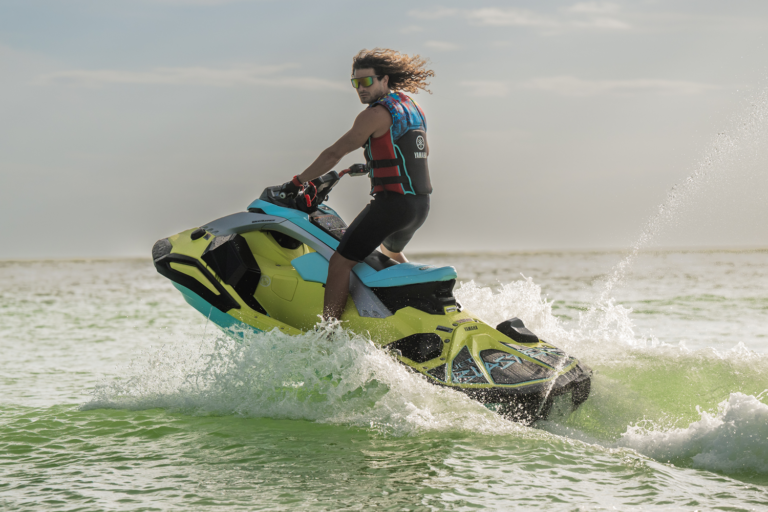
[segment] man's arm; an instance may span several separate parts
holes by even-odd
[[[358,115],[351,129],[331,146],[324,150],[310,166],[298,176],[299,181],[304,182],[309,181],[323,175],[332,169],[345,156],[351,152],[362,147],[370,136],[385,132],[392,124],[391,116],[385,107],[377,106],[365,110]]]

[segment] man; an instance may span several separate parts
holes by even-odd
[[[345,156],[363,146],[372,184],[371,194],[374,198],[350,225],[330,260],[325,292],[323,318],[340,318],[346,304],[351,269],[379,246],[382,253],[400,263],[407,261],[402,251],[415,232],[425,221],[429,211],[429,195],[432,191],[427,164],[426,122],[423,111],[411,98],[399,91],[415,93],[429,85],[426,79],[435,75],[433,71],[425,69],[426,61],[417,55],[412,57],[392,50],[375,48],[361,51],[353,58],[352,81],[361,102],[370,105],[357,116],[351,129],[325,151],[304,171],[282,186],[287,195],[296,195],[303,184],[328,172]]]

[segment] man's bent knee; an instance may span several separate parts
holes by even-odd
[[[404,252],[394,252],[388,249],[382,244],[380,246],[380,250],[383,254],[399,263],[404,263],[409,262],[403,253]]]
[[[349,268],[350,270],[359,262],[352,260],[348,259],[343,256],[338,252],[334,252],[329,261],[329,266],[335,269],[340,269]]]

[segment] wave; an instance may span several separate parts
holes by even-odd
[[[764,390],[768,390],[768,356],[750,350],[741,342],[727,350],[689,350],[684,342],[672,345],[651,336],[638,336],[631,316],[632,310],[608,300],[582,313],[572,325],[566,325],[552,313],[552,302],[542,296],[540,287],[529,278],[499,286],[496,290],[465,282],[455,294],[464,305],[490,324],[518,315],[537,334],[579,358],[595,370],[590,398],[574,414],[538,424],[539,429],[609,448],[629,448],[658,461],[726,473],[754,472],[768,475],[768,405],[763,404]]]
[[[225,415],[297,419],[350,426],[398,436],[440,432],[546,437],[556,434],[609,448],[629,448],[654,459],[723,472],[748,470],[768,473],[768,442],[768,407],[761,403],[759,392],[768,388],[768,358],[739,345],[727,351],[687,349],[684,344],[669,345],[653,337],[637,336],[631,317],[632,310],[610,301],[567,324],[552,313],[552,302],[543,297],[540,288],[528,277],[492,289],[465,282],[455,292],[463,306],[491,325],[517,315],[536,333],[577,357],[595,370],[591,396],[577,412],[531,428],[508,422],[462,394],[432,385],[376,346],[370,338],[347,331],[339,323],[325,323],[300,336],[289,336],[277,331],[266,333],[240,332],[233,336],[216,331],[196,341],[184,339],[137,359],[126,371],[128,377],[107,382],[94,389],[92,399],[83,408],[151,409],[159,408],[199,415]],[[721,402],[718,413],[703,412]]]
[[[665,428],[652,421],[645,421],[629,427],[619,443],[620,446],[632,448],[641,453],[660,461],[726,473],[768,473],[768,406],[761,401],[762,395],[754,396],[737,393],[731,393],[728,399],[721,402],[714,413],[697,409],[701,418],[684,428]]]
[[[400,364],[390,355],[375,346],[371,340],[344,329],[337,323],[323,323],[314,330],[299,336],[289,336],[276,330],[269,333],[239,332],[235,337],[217,333],[203,340],[201,344],[177,343],[136,360],[128,371],[131,377],[102,384],[92,391],[92,400],[81,409],[112,408],[139,410],[161,408],[201,415],[223,415],[299,419],[369,428],[383,433],[403,435],[434,431],[463,431],[497,433],[527,433],[536,436],[536,431],[504,420],[481,405],[456,392],[432,385]]]

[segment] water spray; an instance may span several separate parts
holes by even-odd
[[[626,277],[640,251],[651,243],[670,225],[674,223],[681,210],[693,204],[704,185],[721,177],[734,161],[750,149],[757,148],[766,141],[765,133],[768,128],[768,89],[763,89],[750,103],[746,111],[733,120],[731,130],[718,133],[701,161],[693,172],[681,182],[672,186],[664,200],[643,226],[641,233],[626,255],[603,280],[602,290],[583,319],[589,319],[609,302],[612,292]]]

